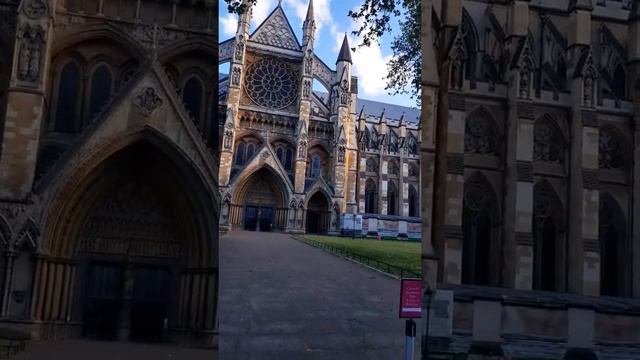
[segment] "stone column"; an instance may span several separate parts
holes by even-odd
[[[7,94],[6,113],[0,158],[0,197],[7,199],[23,199],[32,189],[38,150],[41,123],[48,108],[45,103],[45,93],[50,61],[50,47],[52,39],[53,17],[50,12],[56,8],[55,1],[50,1],[46,6],[35,8],[21,5],[17,18],[16,37],[11,77]]]
[[[570,26],[567,51],[570,64],[568,71],[569,84],[573,100],[571,128],[569,195],[567,260],[567,283],[564,288],[573,293],[599,294],[599,284],[600,270],[599,266],[598,229],[599,195],[597,178],[599,137],[597,118],[595,110],[595,88],[598,72],[595,67],[591,47],[591,16],[592,6],[584,1],[578,1],[570,10]]]
[[[632,202],[630,219],[637,219],[640,214],[640,172],[640,125],[640,90],[636,87],[630,87],[632,90],[631,97],[633,101],[634,109],[634,115],[633,122],[634,126],[633,159],[634,157],[632,175],[633,181],[632,198],[636,200]],[[629,44],[628,51],[629,60],[627,65],[628,75],[628,79],[636,79],[640,78],[640,6],[635,2],[630,15],[630,21],[627,40]],[[640,299],[640,221],[632,221],[631,249],[632,273],[632,296]]]
[[[4,293],[2,307],[0,316],[7,316],[10,312],[11,297],[13,288],[13,278],[14,262],[17,255],[16,251],[7,251],[5,254],[6,259],[4,289]]]
[[[597,359],[594,349],[594,336],[595,314],[594,310],[589,308],[582,308],[570,307],[568,310],[568,336],[567,347],[563,359],[566,360],[593,359]]]
[[[399,207],[398,215],[406,217],[409,215],[408,200],[408,184],[406,180],[408,175],[408,168],[407,151],[406,142],[407,134],[406,125],[401,118],[400,123],[400,132],[399,136],[402,142],[399,147],[399,157],[398,161],[399,169],[398,179],[399,191],[398,197]]]
[[[506,190],[504,214],[504,256],[503,285],[528,290],[532,289],[534,256],[532,230],[533,204],[533,172],[532,168],[534,135],[534,113],[531,99],[533,78],[533,68],[532,45],[528,40],[528,1],[514,1],[509,8],[510,18],[518,18],[507,29],[510,36],[507,46],[514,55],[507,77],[509,81],[508,96],[509,100],[508,123],[505,136],[507,144],[505,183]]]

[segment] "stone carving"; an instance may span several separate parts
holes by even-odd
[[[34,19],[38,19],[42,17],[47,11],[47,4],[42,0],[26,0],[23,6],[24,12],[29,18]]]
[[[45,35],[44,31],[40,26],[32,27],[28,24],[23,26],[20,32],[21,43],[18,58],[18,79],[23,81],[38,82],[40,78],[43,49],[45,41],[44,39]]]
[[[475,116],[466,121],[465,127],[465,152],[469,153],[486,154],[493,154],[496,146],[496,137],[485,118],[481,116]]]
[[[244,50],[244,45],[245,47],[244,41],[244,37],[243,35],[239,35],[235,50],[235,59],[239,61],[242,61]]]
[[[225,136],[224,141],[224,147],[226,150],[230,150],[232,146],[233,136],[233,124],[228,122],[225,126],[225,130],[224,135]]]
[[[529,68],[525,67],[520,70],[519,75],[519,97],[522,99],[528,99],[530,96],[530,89],[531,85],[530,80],[531,72]]]
[[[154,88],[150,86],[148,86],[140,92],[134,99],[134,103],[142,114],[146,116],[151,116],[152,112],[163,104],[163,99],[159,96]]]
[[[303,90],[303,97],[305,98],[309,98],[310,94],[311,85],[311,81],[307,79],[305,81],[304,79]]]
[[[300,50],[296,39],[291,30],[289,25],[282,12],[278,10],[268,19],[263,23],[257,33],[252,36],[252,40],[258,43],[291,50]]]
[[[348,105],[349,95],[349,90],[347,80],[343,79],[342,82],[340,92],[340,104],[343,105]]]
[[[307,144],[307,138],[306,134],[302,134],[299,141],[298,146],[298,158],[300,159],[304,159],[306,158]]]
[[[232,72],[231,80],[231,84],[235,86],[239,86],[240,82],[240,79],[241,71],[240,67],[234,66]]]
[[[471,181],[466,183],[464,187],[463,203],[465,208],[475,213],[480,213],[485,212],[489,210],[491,206],[491,201],[489,197],[489,193],[482,184]]]
[[[598,72],[594,63],[592,48],[588,48],[583,56],[585,56],[584,63],[582,68],[583,86],[583,105],[586,107],[594,107],[595,90],[595,86],[598,75]]]
[[[338,142],[337,146],[338,158],[337,157],[338,163],[344,163],[345,159],[346,145],[346,143],[344,139],[340,139]]]
[[[593,105],[594,83],[594,79],[591,77],[585,77],[584,79],[583,92],[583,103],[585,107],[592,107]]]
[[[559,136],[549,124],[545,122],[539,122],[535,124],[534,135],[534,160],[558,164],[563,162],[563,150],[564,148],[561,144],[561,140]]]
[[[314,60],[312,62],[313,72],[313,76],[319,79],[322,83],[326,85],[331,84],[335,73],[315,55],[313,56]]]
[[[453,43],[449,52],[449,57],[451,64],[450,84],[452,89],[461,89],[463,84],[464,76],[464,65],[467,58],[466,47],[464,41],[464,37],[465,35],[461,25],[457,31]]]
[[[600,129],[599,134],[599,150],[598,154],[599,160],[599,167],[605,169],[620,170],[624,170],[623,152],[620,139],[610,129]]]
[[[306,53],[304,61],[304,74],[307,75],[311,75],[313,70],[313,55],[312,50],[308,49]]]
[[[124,27],[126,32],[131,34],[135,39],[141,42],[146,49],[156,51],[170,43],[176,41],[186,38],[187,33],[176,29],[162,27],[156,24],[152,25],[132,24],[125,24]]]
[[[268,151],[265,151],[261,153],[261,159],[262,161],[266,161],[269,157],[270,155]]]
[[[234,53],[234,42],[230,40],[224,42],[219,45],[218,49],[219,57],[219,61],[221,62],[225,61],[230,60]]]
[[[530,98],[530,93],[532,82],[533,56],[528,37],[524,37],[521,41],[518,51],[516,52],[515,65],[519,70],[518,73],[518,96],[522,99],[526,99]]]

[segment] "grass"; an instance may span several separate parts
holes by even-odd
[[[302,238],[313,240],[360,255],[368,257],[413,271],[419,274],[421,273],[421,262],[420,258],[421,248],[421,243],[417,242],[376,240],[366,239],[353,239],[349,237],[321,236],[317,235],[304,235]]]

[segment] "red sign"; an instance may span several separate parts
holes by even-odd
[[[421,279],[401,279],[401,286],[400,307],[399,318],[421,318],[421,303],[422,299],[421,288],[422,283]]]

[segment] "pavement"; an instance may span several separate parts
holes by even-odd
[[[125,342],[108,342],[85,340],[64,340],[66,341],[48,342],[33,341],[29,343],[26,350],[15,356],[12,360],[81,360],[85,359],[96,360],[163,360],[167,359],[176,360],[215,360],[219,358],[214,350],[193,349],[174,346]]]
[[[230,233],[220,238],[220,276],[219,323],[220,337],[219,358],[236,360],[253,359],[267,360],[340,359],[354,360],[403,359],[405,345],[404,320],[398,318],[399,281],[373,270],[351,262],[298,241],[287,234],[239,231]],[[416,359],[420,349],[415,349]]]

